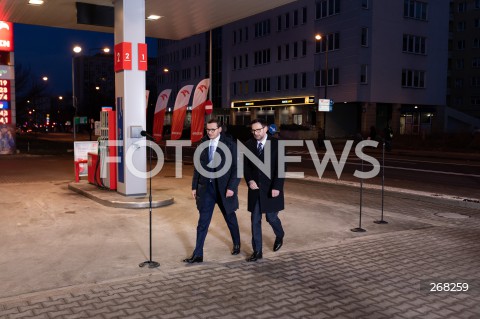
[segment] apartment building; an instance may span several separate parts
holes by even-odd
[[[352,136],[360,132],[366,134],[373,125],[380,131],[389,123],[396,133],[406,134],[428,133],[442,124],[436,118],[437,111],[446,105],[449,1],[383,0],[301,0],[223,26],[215,30],[215,35],[205,34],[160,46],[159,53],[163,58],[177,56],[175,68],[179,70],[189,69],[196,75],[195,62],[201,74],[198,79],[208,75],[210,37],[217,56],[213,59],[212,84],[221,81],[213,95],[215,111],[225,116],[225,110],[229,111],[229,123],[247,125],[252,118],[263,117],[275,124],[298,124],[323,133],[328,137]],[[199,55],[193,64],[193,58],[183,59],[182,52],[188,48],[194,50],[196,39],[202,39]],[[318,112],[319,99],[331,99],[334,103],[330,112]],[[171,83],[160,83],[165,88]],[[191,84],[196,83],[192,75]]]
[[[449,69],[447,102],[449,106],[460,111],[480,119],[480,0],[456,0],[450,2],[450,19],[449,50],[450,52],[448,65]]]

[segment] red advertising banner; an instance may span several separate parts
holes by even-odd
[[[171,139],[174,140],[180,139],[182,132],[187,108],[193,87],[193,85],[186,85],[181,89],[177,95],[174,107],[172,118]]]
[[[14,51],[13,24],[14,23],[4,21],[0,21],[0,51],[6,51],[10,52]]]
[[[204,129],[205,111],[205,103],[207,96],[210,84],[210,80],[208,78],[200,81],[196,87],[193,99],[192,108],[191,131],[191,142],[193,143],[201,140],[203,136]]]
[[[114,71],[116,72],[124,70],[131,70],[132,68],[132,43],[128,42],[123,42],[116,44],[114,47]]]
[[[153,136],[156,142],[162,140],[162,137],[164,121],[167,104],[171,93],[171,89],[167,89],[162,91],[159,95],[157,99],[154,115],[153,132]]]
[[[143,43],[138,43],[138,70],[142,70],[145,71],[148,69],[147,50],[147,44]]]

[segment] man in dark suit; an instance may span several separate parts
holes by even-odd
[[[267,135],[268,128],[266,122],[262,119],[254,119],[251,123],[251,130],[253,138],[246,142],[246,146],[252,153],[256,154],[261,161],[265,163],[265,156],[270,155],[270,177],[267,172],[263,171],[257,167],[247,156],[245,159],[244,172],[244,176],[248,186],[248,209],[251,213],[251,220],[253,253],[246,261],[256,261],[262,258],[262,230],[261,225],[262,213],[265,213],[267,222],[270,224],[276,236],[273,248],[274,251],[278,251],[283,245],[284,232],[281,221],[278,216],[278,212],[284,209],[284,193],[283,191],[284,179],[278,176],[278,139]]]
[[[195,200],[199,214],[197,229],[196,246],[191,257],[182,260],[187,263],[196,263],[203,262],[203,248],[209,225],[211,221],[215,204],[219,206],[230,232],[233,243],[232,255],[237,255],[240,251],[240,237],[239,228],[235,211],[238,207],[238,187],[240,180],[237,176],[237,154],[236,145],[233,140],[220,133],[222,129],[217,120],[211,119],[207,124],[206,130],[208,137],[202,140],[209,145],[201,152],[198,163],[194,158],[195,165],[192,183],[192,195]],[[230,160],[228,160],[228,155],[231,155]]]

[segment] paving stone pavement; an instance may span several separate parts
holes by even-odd
[[[424,229],[404,231],[359,238],[337,245],[304,251],[282,253],[256,263],[249,263],[242,261],[214,265],[207,263],[168,273],[76,289],[72,288],[35,294],[22,299],[0,302],[0,318],[222,318],[464,318],[475,319],[480,317],[480,231],[476,228],[453,226],[432,226]],[[468,292],[429,292],[428,281],[443,282],[466,282],[471,286]],[[425,281],[424,290],[419,289],[421,281]]]

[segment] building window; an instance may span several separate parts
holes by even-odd
[[[418,36],[405,34],[403,36],[403,42],[402,51],[408,53],[421,54],[425,55],[426,53],[426,39],[427,38]]]
[[[299,22],[298,15],[298,10],[295,10],[293,16],[293,26],[297,26]]]
[[[236,44],[236,31],[233,31],[233,44]]]
[[[293,75],[293,89],[297,89],[298,87],[298,74],[296,73],[294,74]]]
[[[473,48],[479,48],[480,46],[480,42],[479,38],[475,38],[473,41]]]
[[[289,52],[290,54],[289,49],[289,44],[286,44],[285,47],[285,59],[288,60],[289,58]]]
[[[459,40],[457,43],[457,50],[464,50],[465,48],[465,40]]]
[[[236,70],[236,57],[233,57],[233,70]]]
[[[471,83],[473,87],[480,87],[480,78],[479,76],[475,76],[471,78]]]
[[[298,42],[294,42],[293,45],[293,58],[297,58],[298,56]]]
[[[277,91],[283,90],[282,89],[282,76],[277,76]]]
[[[339,69],[337,68],[329,68],[328,71],[328,86],[338,85],[339,83]],[[326,76],[325,69],[321,69],[323,70],[316,70],[315,73],[315,86],[325,86],[326,80]]]
[[[265,50],[255,51],[254,54],[254,65],[258,65],[270,63],[270,49],[263,49]]]
[[[328,51],[338,50],[339,48],[339,33],[333,33],[326,35],[326,40],[325,42],[323,36],[321,41],[316,41],[317,44],[318,42],[321,46],[321,52],[325,52],[326,48],[326,44],[328,43]]]
[[[249,92],[249,85],[248,81],[245,81],[244,86],[245,90],[245,94],[248,94]]]
[[[413,0],[404,0],[404,16],[405,18],[409,18],[421,20],[427,20],[427,3],[419,1]]]
[[[248,54],[245,54],[244,58],[245,62],[245,68],[248,68]]]
[[[361,29],[361,46],[366,47],[368,46],[368,28],[365,27]]]
[[[260,79],[255,79],[255,93],[260,93],[269,92],[270,90],[270,78],[262,78]]]
[[[302,125],[303,123],[303,118],[302,114],[293,114],[293,123],[297,125]]]
[[[363,0],[360,2],[362,2],[361,4],[363,9],[368,9],[369,7],[369,1],[367,0]]]
[[[426,73],[425,71],[417,70],[403,69],[402,72],[402,87],[413,88],[425,88],[425,81]]]
[[[476,28],[480,28],[480,20],[479,18],[475,18],[474,21],[474,27]]]
[[[245,41],[248,41],[248,27],[245,27],[244,31],[245,29]]]
[[[318,19],[323,18],[340,13],[340,0],[322,0],[316,2],[315,14],[315,18]]]
[[[242,67],[242,60],[243,62],[242,56],[240,56],[238,57],[239,65],[239,69],[242,69],[243,65]]]
[[[365,84],[369,83],[368,82],[367,71],[368,73],[368,65],[366,64],[362,64],[364,65],[361,65],[360,79],[360,83]]]
[[[282,46],[278,46],[277,49],[277,61],[281,61],[282,57]]]
[[[278,16],[277,17],[277,30],[278,32],[282,30],[282,16],[280,15]]]
[[[463,88],[464,86],[464,82],[462,78],[456,78],[454,82],[454,88]]]
[[[476,57],[472,59],[472,67],[475,68],[480,68],[480,57]]]
[[[464,59],[460,58],[461,59],[457,59],[456,62],[456,69],[464,69]]]
[[[480,105],[480,96],[472,96],[471,99],[471,104],[474,105]]]
[[[270,34],[270,20],[268,19],[266,20],[264,20],[255,24],[255,38],[262,37]]]
[[[290,15],[291,14],[287,13],[285,15],[285,27],[286,29],[290,28]]]
[[[458,12],[465,12],[466,10],[466,2],[459,2],[458,5]]]
[[[302,72],[301,75],[301,88],[306,88],[306,72]]]
[[[303,7],[302,10],[303,11],[302,16],[302,24],[305,24],[307,21],[307,7]]]
[[[285,90],[289,90],[289,83],[290,85],[289,80],[289,75],[285,75]]]
[[[466,23],[465,21],[462,21],[458,22],[457,26],[457,30],[458,32],[462,32],[465,31],[466,27]]]
[[[232,84],[232,89],[234,97],[236,94],[237,96],[237,83],[235,82],[233,83]]]

